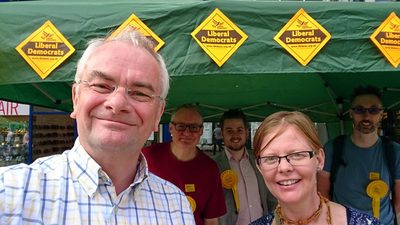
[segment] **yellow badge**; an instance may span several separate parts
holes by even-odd
[[[279,32],[273,39],[280,44],[284,48],[297,60],[305,67],[330,39],[331,35],[316,21],[311,17],[301,8],[290,20]]]
[[[195,192],[195,185],[193,184],[185,184],[185,192]]]
[[[239,212],[240,209],[239,204],[237,189],[238,180],[238,176],[235,171],[231,170],[226,170],[221,174],[221,178],[222,186],[227,189],[232,189],[234,195],[234,199],[236,204],[237,211]]]
[[[227,17],[218,9],[215,9],[191,34],[192,36],[200,46],[214,61],[220,68],[230,57],[243,43],[248,37],[245,33],[244,33]]]
[[[146,37],[150,39],[154,44],[155,48],[154,49],[156,52],[166,43],[161,39],[148,27],[139,19],[136,15],[132,14],[118,29],[113,32],[107,40],[121,33],[125,32],[126,29],[136,29]]]
[[[75,52],[75,49],[67,40],[49,20],[15,48],[19,53],[26,61],[36,72],[42,79],[44,79],[71,55]]]
[[[388,192],[388,186],[384,181],[380,180],[375,180],[377,181],[372,181],[367,187],[366,191],[368,195],[368,196],[372,198],[372,207],[374,216],[378,219],[379,219],[380,209],[380,199],[384,197]]]
[[[186,196],[191,206],[193,214],[195,212],[196,208],[196,204],[195,200],[191,197],[190,196]]]
[[[371,36],[370,38],[374,43],[378,47],[382,53],[392,65],[396,68],[400,63],[400,20],[393,11],[388,18],[383,22]]]
[[[369,175],[369,179],[372,180],[379,180],[380,178],[380,174],[378,173],[371,172]]]

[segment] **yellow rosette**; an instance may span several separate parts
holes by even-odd
[[[237,211],[239,212],[240,209],[239,204],[237,189],[238,179],[238,175],[232,170],[226,170],[221,174],[221,178],[222,186],[227,189],[232,189],[236,206]]]
[[[196,208],[196,204],[195,200],[191,197],[190,196],[186,196],[191,206],[193,214],[195,212]]]
[[[380,209],[380,199],[384,197],[387,194],[388,190],[388,186],[384,181],[380,180],[375,180],[377,181],[372,181],[367,187],[366,191],[368,195],[368,196],[372,198],[372,207],[374,216],[378,219],[379,219]]]

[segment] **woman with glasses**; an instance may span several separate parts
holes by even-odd
[[[275,210],[250,224],[264,224],[268,225],[291,224],[303,224],[334,225],[339,224],[360,225],[383,224],[371,215],[360,212],[352,208],[341,205],[330,201],[317,192],[316,181],[316,173],[321,171],[324,165],[324,152],[317,132],[314,125],[308,117],[302,113],[298,112],[278,112],[267,117],[258,129],[255,135],[253,144],[254,148],[253,154],[257,162],[257,166],[264,178],[266,185],[271,192],[279,201],[279,203]]]

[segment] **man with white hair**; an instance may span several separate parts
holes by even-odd
[[[29,166],[23,164],[11,167],[2,168],[0,172],[0,224],[182,224],[194,224],[194,218],[188,201],[182,191],[172,184],[149,172],[146,161],[140,151],[152,131],[157,131],[159,122],[165,106],[165,100],[169,87],[169,79],[165,64],[161,56],[155,52],[152,43],[136,31],[129,31],[110,40],[96,39],[91,41],[78,64],[72,92],[74,109],[70,116],[76,120],[79,135],[72,149],[62,154],[39,159]]]

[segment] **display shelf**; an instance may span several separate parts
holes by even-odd
[[[69,149],[73,146],[75,134],[74,120],[70,118],[68,114],[47,114],[43,115],[39,114],[33,116],[32,131],[32,161],[36,160],[37,158],[44,157],[56,154],[60,154],[64,151]]]
[[[21,163],[27,163],[28,155],[28,147],[27,145],[23,145],[19,143],[15,144],[11,144],[1,143],[0,150],[0,167],[2,166],[6,166],[13,165]]]
[[[13,130],[16,132],[12,133],[12,136],[7,137],[9,133],[9,129],[6,134],[0,134],[0,167],[22,163],[27,163],[28,157],[28,146],[26,145],[24,146],[22,142],[23,142],[23,137],[25,133],[20,130]]]
[[[23,138],[27,130],[28,125],[26,116],[0,116],[4,120],[0,125],[0,167],[5,166],[28,162],[28,145],[23,145]]]

